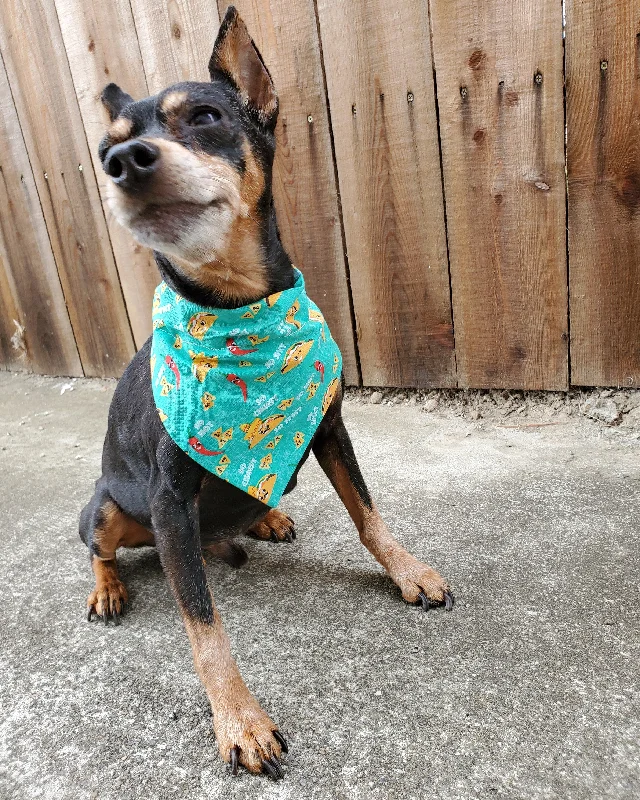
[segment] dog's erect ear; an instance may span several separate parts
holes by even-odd
[[[133,101],[133,98],[114,83],[109,83],[103,90],[101,96],[101,100],[108,112],[111,121],[117,118],[124,107]]]
[[[278,98],[270,75],[257,48],[251,38],[245,25],[234,6],[229,6],[221,25],[209,64],[209,72],[212,80],[223,78],[230,80],[237,90],[246,106],[263,126],[271,130],[275,127],[278,111]]]

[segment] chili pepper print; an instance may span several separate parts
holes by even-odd
[[[246,355],[250,353],[256,352],[257,348],[247,349],[243,349],[238,346],[235,342],[233,338],[228,338],[226,342],[226,346],[233,356],[234,355],[239,356]]]
[[[323,363],[318,360],[314,362],[314,368],[317,370],[320,375],[321,381],[319,382],[323,383],[324,381],[325,368]]]
[[[247,386],[244,380],[243,380],[238,376],[234,374],[229,374],[225,377],[228,381],[239,387],[242,393],[245,403],[247,399]]]
[[[180,373],[178,368],[176,364],[170,355],[165,356],[165,362],[169,367],[173,373],[176,379],[176,388],[179,389],[180,387]]]
[[[221,455],[223,451],[213,451],[206,449],[202,443],[194,436],[188,439],[189,444],[199,455],[208,456],[214,456]]]

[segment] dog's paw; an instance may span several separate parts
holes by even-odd
[[[288,752],[288,746],[285,739],[278,730],[275,724],[256,702],[240,708],[229,705],[227,711],[214,711],[214,727],[219,749],[224,761],[230,764],[232,774],[237,776],[239,764],[254,774],[263,773],[277,781],[285,776],[281,761],[282,754]]]
[[[112,618],[117,625],[121,616],[125,613],[128,601],[128,593],[123,583],[117,579],[112,579],[96,588],[89,596],[87,600],[87,618],[90,622],[94,614],[105,622]]]
[[[408,553],[399,558],[391,577],[401,590],[403,598],[408,603],[421,605],[423,611],[427,611],[431,606],[444,605],[447,611],[453,610],[454,598],[449,585],[437,572]]]
[[[295,524],[291,518],[276,509],[271,509],[262,520],[252,526],[247,532],[248,535],[261,540],[269,540],[277,542],[292,542],[296,537]]]

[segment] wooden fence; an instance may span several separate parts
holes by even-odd
[[[321,305],[342,348],[347,382],[363,385],[564,389],[570,384],[640,386],[640,7],[636,0],[566,0],[564,14],[560,0],[348,0],[237,0],[237,5],[272,72],[281,98],[275,192],[282,236],[294,262],[304,270],[312,297]],[[106,180],[95,154],[107,120],[97,98],[105,83],[114,80],[137,99],[182,79],[203,79],[224,4],[203,0],[1,0],[0,21],[0,362],[4,368],[63,375],[117,375],[150,332],[150,296],[158,277],[150,255],[105,215],[101,201]]]

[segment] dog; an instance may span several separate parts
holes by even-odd
[[[261,539],[292,542],[296,534],[292,519],[267,504],[278,475],[271,462],[285,441],[299,449],[299,462],[284,491],[293,490],[299,468],[312,450],[356,525],[361,541],[397,585],[405,601],[427,610],[431,605],[453,606],[453,594],[443,577],[408,553],[389,532],[366,489],[341,413],[344,384],[339,355],[314,364],[308,348],[331,342],[322,312],[311,306],[303,321],[318,328],[310,340],[300,338],[297,323],[303,313],[299,307],[287,306],[281,328],[297,340],[274,366],[250,381],[235,373],[227,375],[227,387],[241,407],[254,387],[267,393],[274,380],[289,380],[303,369],[315,370],[299,394],[299,403],[318,403],[317,427],[310,438],[297,429],[292,442],[283,419],[295,397],[284,397],[282,414],[245,420],[242,429],[220,423],[212,435],[192,436],[185,451],[167,432],[168,412],[158,410],[154,390],[162,402],[180,392],[189,376],[179,370],[173,357],[190,358],[201,390],[219,370],[218,360],[205,356],[203,344],[224,315],[246,306],[247,337],[229,337],[225,358],[255,359],[260,347],[269,347],[268,336],[250,327],[253,319],[275,311],[296,284],[296,272],[280,241],[271,191],[278,100],[271,76],[236,9],[230,6],[221,25],[209,64],[210,82],[184,82],[169,87],[157,95],[136,101],[113,83],[101,95],[111,121],[98,153],[110,181],[108,204],[115,218],[141,243],[152,248],[166,290],[177,305],[191,304],[205,310],[181,331],[172,333],[170,354],[163,359],[152,356],[153,336],[137,353],[120,379],[111,404],[100,478],[80,518],[80,537],[88,548],[96,587],[87,600],[88,617],[118,622],[127,609],[128,594],[117,572],[116,548],[155,545],[191,642],[195,666],[211,703],[215,733],[221,756],[235,776],[239,767],[277,779],[283,777],[282,755],[289,750],[286,740],[246,686],[235,662],[205,574],[203,551],[238,567],[248,558],[234,537],[248,533]],[[267,449],[256,470],[269,469],[243,489],[226,480],[233,462],[224,448],[234,445]],[[211,420],[225,405],[214,391],[198,397],[199,412]],[[162,336],[168,327],[158,318],[153,335]],[[155,297],[153,314],[163,311],[163,297]],[[216,469],[201,466],[208,459],[216,460]],[[152,388],[153,371],[164,370]]]

